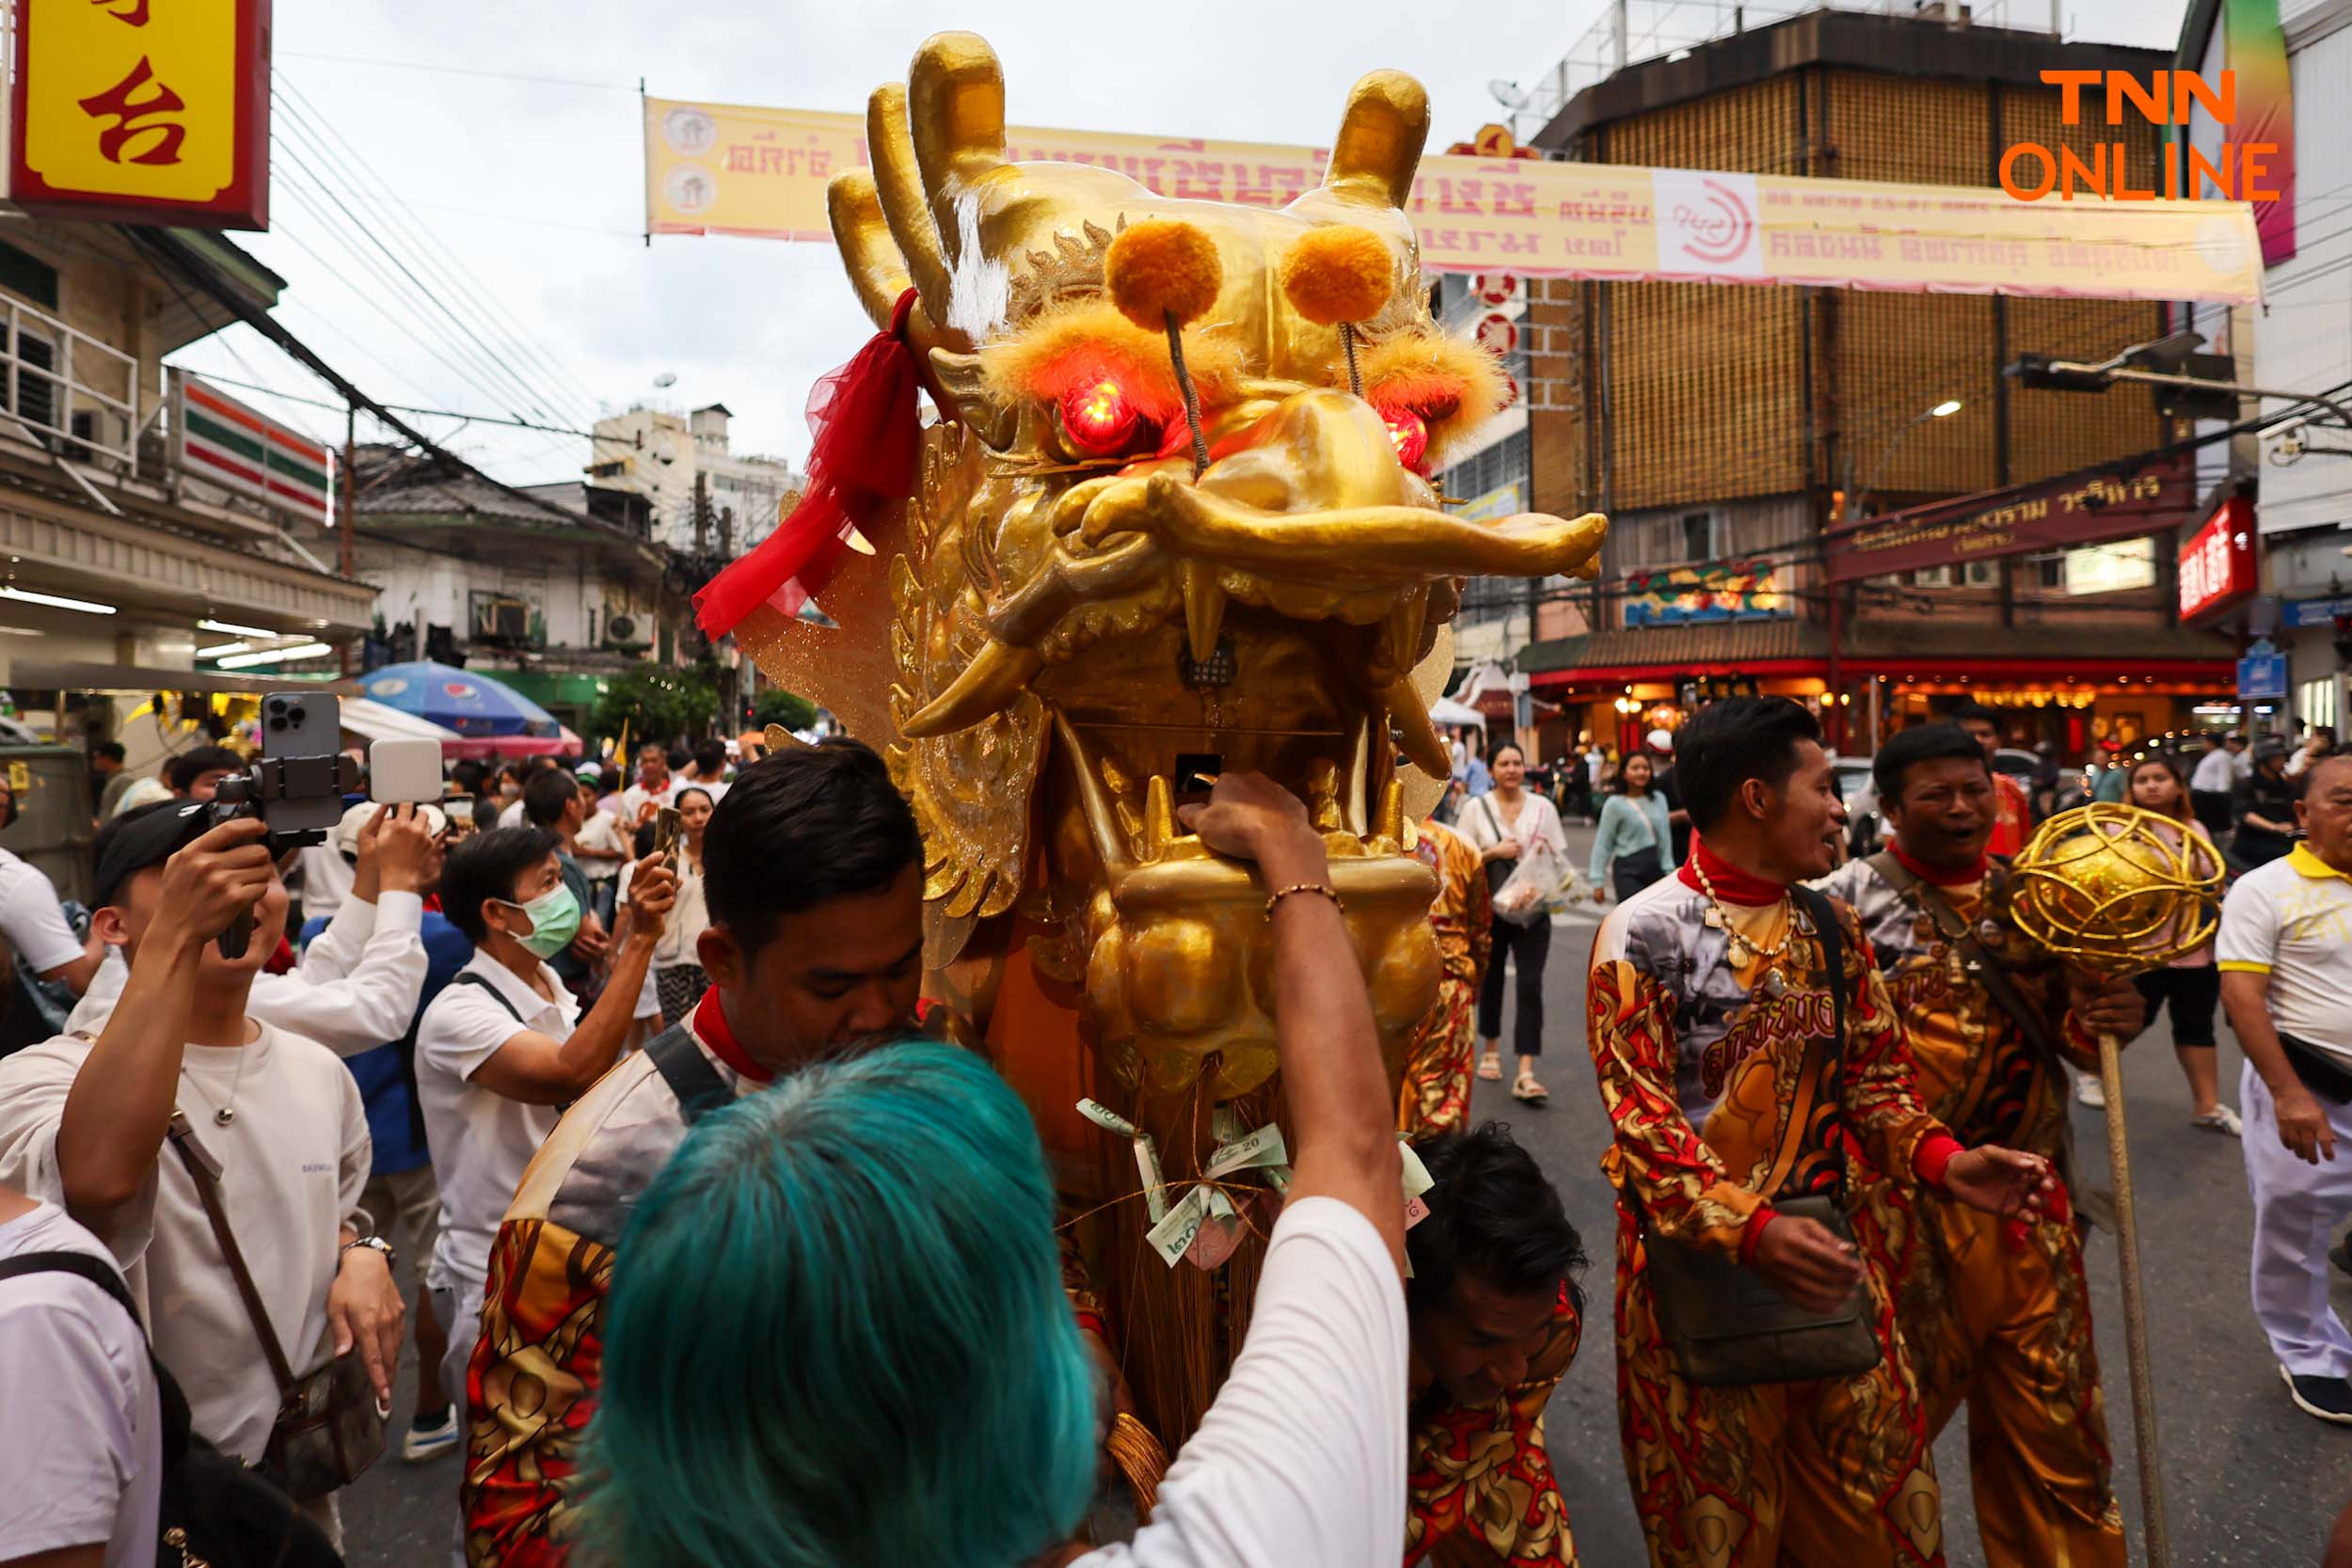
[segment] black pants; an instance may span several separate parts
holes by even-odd
[[[1479,1033],[1484,1039],[1501,1038],[1505,958],[1516,955],[1515,1049],[1519,1055],[1534,1056],[1540,1054],[1543,1024],[1542,980],[1552,935],[1549,914],[1525,927],[1499,917],[1492,922],[1493,944],[1479,1000]]]
[[[2152,1024],[2169,997],[2173,1038],[2176,1046],[2214,1048],[2217,1044],[2215,1022],[2220,989],[2220,971],[2209,964],[2191,967],[2166,967],[2140,974],[2134,980],[2148,1007]]]
[[[1664,868],[1657,848],[1653,847],[1615,856],[1611,867],[1614,891],[1618,901],[1622,904],[1664,876]]]

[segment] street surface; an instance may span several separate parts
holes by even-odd
[[[2249,1203],[2237,1141],[2190,1127],[2186,1089],[2161,1023],[2125,1053],[2125,1075],[2175,1568],[2295,1568],[2316,1563],[2328,1527],[2352,1495],[2352,1428],[2328,1427],[2291,1406],[2248,1304]],[[1548,1441],[1585,1568],[1638,1568],[1645,1555],[1622,1469],[1615,1412],[1612,1298],[1613,1200],[1597,1166],[1608,1135],[1583,1039],[1584,966],[1599,910],[1559,916],[1547,979],[1547,1049],[1539,1070],[1553,1095],[1541,1110],[1512,1101],[1505,1084],[1476,1084],[1474,1116],[1506,1120],[1559,1186],[1593,1261],[1583,1279],[1589,1315],[1582,1349],[1549,1409]],[[437,1560],[453,1542],[457,1458],[409,1467],[390,1453],[342,1497],[347,1560],[353,1568],[403,1568]],[[2140,1513],[2114,1238],[2100,1233],[2088,1251],[2095,1326],[2115,1453],[2114,1480],[2138,1563]],[[1937,1447],[1950,1568],[1982,1568],[1970,1497],[1963,1415]],[[2075,1137],[2086,1179],[2106,1184],[2102,1114],[2075,1105]],[[2234,1106],[2240,1058],[2223,1027],[2222,1098]],[[1589,853],[1590,830],[1568,825],[1573,863]],[[2352,1281],[2334,1275],[2337,1308],[2352,1315]],[[405,1422],[413,1378],[405,1370],[397,1418]]]

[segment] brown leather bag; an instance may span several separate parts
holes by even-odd
[[[1644,1225],[1645,1252],[1661,1324],[1684,1379],[1704,1387],[1804,1382],[1855,1376],[1878,1365],[1882,1350],[1867,1317],[1867,1292],[1859,1285],[1839,1308],[1826,1315],[1813,1312],[1784,1296],[1762,1274],[1716,1248],[1665,1239]],[[1832,988],[1833,1022],[1827,1073],[1833,1095],[1842,1099],[1842,1059],[1848,998],[1842,929],[1827,898],[1807,888],[1793,891],[1820,933]],[[1834,1192],[1767,1199],[1784,1219],[1812,1219],[1850,1243],[1854,1238],[1847,1217],[1843,1165]]]
[[[196,1188],[218,1246],[230,1269],[281,1395],[281,1403],[260,1466],[263,1474],[297,1501],[322,1496],[355,1481],[383,1451],[388,1413],[378,1402],[364,1362],[356,1347],[304,1378],[294,1375],[226,1218],[218,1192],[217,1166],[197,1142],[185,1117],[175,1111],[167,1133]]]

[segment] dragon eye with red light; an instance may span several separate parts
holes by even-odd
[[[1429,438],[1428,423],[1420,413],[1408,408],[1380,410],[1401,465],[1408,470],[1420,472],[1427,456]]]
[[[1110,455],[1125,451],[1136,437],[1141,420],[1136,408],[1116,378],[1103,377],[1075,384],[1063,393],[1060,404],[1061,422],[1072,442],[1086,451],[1098,455]]]

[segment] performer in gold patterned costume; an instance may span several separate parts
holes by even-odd
[[[1432,817],[1419,825],[1416,853],[1437,872],[1440,885],[1430,913],[1442,968],[1437,1000],[1407,1047],[1403,1086],[1399,1098],[1399,1129],[1409,1140],[1462,1128],[1467,1117],[1471,1089],[1477,997],[1490,952],[1492,916],[1488,879],[1478,850],[1448,827]]]
[[[812,404],[811,489],[790,519],[697,596],[703,629],[734,635],[771,678],[834,709],[854,733],[886,742],[925,832],[927,989],[1030,1102],[1111,1299],[1113,1326],[1144,1415],[1171,1448],[1193,1429],[1239,1342],[1263,1243],[1250,1237],[1216,1270],[1162,1261],[1135,1158],[1072,1109],[1089,1096],[1154,1140],[1171,1193],[1190,1190],[1220,1123],[1278,1117],[1263,885],[1182,832],[1173,806],[1205,773],[1256,769],[1298,793],[1323,833],[1393,1075],[1438,988],[1439,958],[1427,917],[1437,879],[1414,853],[1400,747],[1434,795],[1449,766],[1426,708],[1451,662],[1445,629],[1467,575],[1592,575],[1605,520],[1531,515],[1472,523],[1445,514],[1428,477],[1499,404],[1502,383],[1491,355],[1440,331],[1428,313],[1407,201],[1429,119],[1420,85],[1392,71],[1367,75],[1348,96],[1322,184],[1278,208],[1164,198],[1110,168],[1009,161],[1001,68],[981,39],[942,34],[867,104],[872,169],[835,178],[830,210],[852,285],[881,332]],[[797,618],[813,594],[832,626]],[[918,385],[943,419],[918,422]]]
[[[1629,1474],[1656,1568],[1767,1568],[1783,1560],[1865,1568],[1942,1562],[1940,1504],[1922,1401],[1898,1329],[1893,1292],[1909,1246],[1907,1206],[1885,1190],[1938,1189],[1970,1207],[2014,1212],[2041,1199],[2047,1162],[1994,1146],[1966,1149],[1923,1107],[1904,1037],[1852,911],[1791,886],[1824,872],[1843,814],[1813,719],[1787,698],[1730,698],[1703,708],[1677,736],[1677,781],[1695,832],[1685,866],[1614,908],[1597,935],[1588,991],[1591,1050],[1615,1135],[1602,1167],[1620,1193],[1616,1309],[1621,1432]],[[1687,1376],[1664,1314],[1692,1309],[1667,1295],[1650,1254],[1675,1243],[1733,1260],[1810,1312],[1829,1314],[1858,1298],[1877,1365],[1841,1377],[1703,1386]],[[1815,1219],[1778,1212],[1775,1200],[1840,1197],[1852,1243]]]
[[[2062,1162],[2069,1094],[2059,1057],[2095,1073],[2101,1030],[2129,1039],[2144,1024],[2143,1002],[2128,981],[2102,983],[2071,974],[2037,949],[2002,917],[2005,863],[1985,852],[1997,818],[1994,781],[1978,744],[1957,724],[1906,730],[1880,750],[1874,767],[1892,839],[1884,852],[1847,864],[1816,885],[1856,910],[1911,1045],[1924,1102],[1964,1141],[1994,1140]],[[2029,1221],[1997,1219],[1922,1192],[1897,1303],[1932,1436],[1965,1405],[1976,1513],[1989,1568],[2125,1568],[2126,1542],[2110,1482],[2110,1453],[2077,1225],[2065,1203]]]

